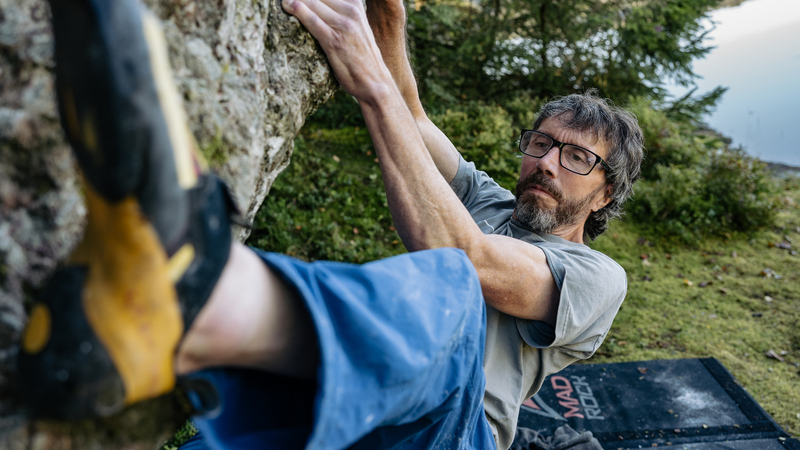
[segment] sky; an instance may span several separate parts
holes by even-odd
[[[800,0],[747,0],[739,6],[712,11],[711,18],[715,25],[705,44],[716,47],[703,59],[694,62],[694,71],[703,77],[697,80],[698,93],[706,93],[720,84],[729,88],[716,110],[707,120],[710,126],[733,140],[733,145],[742,145],[748,153],[765,161],[782,163],[800,167]],[[672,87],[671,91],[678,95],[686,92],[686,88]]]

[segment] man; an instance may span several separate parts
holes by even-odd
[[[370,23],[359,0],[284,0],[284,6],[318,38],[342,86],[359,101],[379,158],[392,217],[410,254],[361,266],[303,262],[230,244],[225,219],[233,210],[225,189],[196,158],[168,68],[161,35],[154,21],[135,0],[52,0],[57,66],[57,90],[62,123],[87,180],[88,227],[82,243],[49,284],[24,333],[20,361],[24,397],[36,414],[67,418],[107,414],[172,389],[176,374],[181,374],[196,408],[209,414],[196,420],[212,448],[509,448],[520,403],[537,390],[545,376],[593,353],[604,337],[625,294],[625,274],[617,264],[582,244],[601,233],[629,194],[641,160],[641,135],[633,117],[590,96],[571,96],[547,105],[532,129],[523,133],[520,145],[523,156],[516,196],[503,190],[459,156],[450,142],[424,115],[404,48],[404,15],[401,2],[370,3]]]
[[[538,390],[546,375],[558,371],[575,360],[588,358],[600,345],[625,294],[626,283],[623,270],[611,260],[583,246],[585,238],[593,239],[606,230],[608,220],[618,214],[622,203],[630,196],[642,159],[643,136],[633,116],[590,96],[572,96],[544,105],[531,131],[523,132],[519,148],[524,154],[515,197],[463,160],[447,137],[430,121],[422,108],[405,47],[405,14],[400,0],[368,0],[366,14],[375,37],[374,45],[363,16],[352,11],[359,3],[334,0],[283,0],[284,8],[301,20],[322,45],[343,87],[358,99],[378,153],[389,197],[397,204],[391,210],[409,250],[446,245],[464,249],[477,269],[487,307],[486,379],[485,410],[499,448],[511,446],[520,404]],[[431,165],[422,163],[428,155],[472,217],[467,219],[440,179],[419,169],[431,170]],[[411,129],[414,123],[425,146],[398,144],[409,137],[392,133]],[[426,220],[419,222],[406,218],[405,209],[422,214],[434,213],[433,224]],[[425,186],[404,197],[406,186]],[[377,61],[379,52],[386,66]]]

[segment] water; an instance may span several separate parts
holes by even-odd
[[[748,153],[765,161],[781,163],[800,167],[800,0],[747,0],[739,6],[716,10],[711,13],[711,19],[716,25],[705,44],[717,47],[703,59],[694,62],[694,71],[703,77],[696,81],[697,93],[704,93],[720,85],[729,87],[715,111],[707,120],[710,126],[733,140],[733,145],[742,145]],[[676,95],[684,94],[687,89],[673,86],[669,90]]]

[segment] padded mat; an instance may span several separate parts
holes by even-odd
[[[623,363],[574,365],[547,378],[541,390],[523,404],[518,425],[549,434],[557,427],[567,422],[574,430],[590,430],[606,449],[622,449],[670,446],[695,450],[728,449],[787,449],[800,450],[800,441],[790,438],[781,428],[735,380],[720,362],[713,358],[698,359],[660,360]]]

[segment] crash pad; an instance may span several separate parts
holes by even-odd
[[[605,449],[632,449],[670,446],[694,450],[729,449],[733,450],[784,449],[800,450],[800,441],[790,437],[736,381],[728,370],[715,358],[660,360],[619,363],[574,365],[548,377],[539,392],[523,404],[517,424],[546,434],[566,423],[574,429],[591,431]]]

